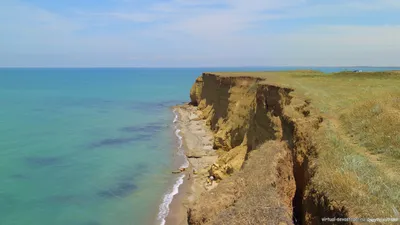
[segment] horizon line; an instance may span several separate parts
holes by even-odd
[[[43,66],[0,66],[0,69],[119,69],[117,68],[124,69],[192,69],[213,68],[276,68],[280,67],[293,68],[333,68],[339,68],[337,67],[346,68],[400,68],[400,66],[389,66],[391,65],[383,66],[339,66],[341,65],[335,66],[332,65],[328,66],[305,66],[287,65],[275,66],[103,66],[105,67],[97,66],[75,66],[77,67],[69,66],[64,67],[60,66],[47,66],[49,67]]]

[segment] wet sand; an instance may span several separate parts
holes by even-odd
[[[183,138],[183,145],[185,153],[189,161],[189,166],[184,173],[185,173],[184,183],[180,186],[178,194],[174,198],[170,206],[170,211],[166,219],[166,225],[187,225],[187,210],[190,205],[195,203],[196,199],[199,198],[202,193],[213,188],[217,185],[214,181],[214,186],[207,186],[206,181],[209,174],[208,170],[212,164],[216,162],[217,158],[217,154],[213,148],[213,135],[209,128],[206,126],[205,121],[199,118],[199,112],[196,107],[187,105],[173,107],[178,116],[177,124]],[[197,171],[197,175],[193,173],[193,170]]]

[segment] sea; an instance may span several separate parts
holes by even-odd
[[[164,224],[169,211],[169,205],[183,181],[183,176],[170,173],[187,163],[182,152],[182,138],[174,123],[178,117],[170,107],[189,101],[189,91],[194,81],[202,72],[219,71],[258,71],[308,69],[315,69],[327,72],[346,70],[380,71],[398,69],[394,68],[355,67],[351,68],[329,67],[244,67],[240,68],[0,68],[0,225],[131,225]]]

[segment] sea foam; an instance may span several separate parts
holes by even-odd
[[[161,221],[160,224],[163,225],[166,223],[166,220],[165,220],[169,213],[169,205],[170,205],[172,201],[174,196],[179,193],[179,186],[184,183],[183,182],[185,175],[181,175],[178,179],[176,183],[174,185],[172,191],[164,195],[163,201],[159,208],[158,219],[159,220]]]
[[[172,201],[174,196],[179,193],[179,186],[183,184],[183,180],[185,176],[184,174],[178,178],[173,187],[172,190],[165,194],[162,202],[159,208],[158,219],[159,220],[161,225],[163,225],[167,222],[165,220],[169,213],[169,205],[170,205]],[[180,156],[184,157],[184,162],[181,167],[182,168],[186,168],[189,166],[189,162],[184,153],[183,146],[183,138],[180,134],[181,130],[179,129],[177,125],[175,125],[175,135],[177,136],[179,145],[177,153]],[[175,110],[173,110],[174,115],[175,113],[175,119],[174,117],[173,123],[177,122],[179,117]]]

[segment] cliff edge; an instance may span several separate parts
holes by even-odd
[[[400,93],[394,84],[399,84],[398,73],[377,74],[367,73],[353,74],[341,73],[328,75],[315,71],[295,71],[291,72],[223,73],[203,73],[195,82],[190,92],[190,104],[197,110],[197,114],[210,128],[214,136],[212,145],[218,156],[217,162],[210,166],[208,173],[217,179],[218,186],[210,191],[203,193],[188,210],[188,224],[321,224],[331,218],[396,218],[396,211],[400,201],[400,192],[395,187],[400,184],[395,174],[400,174],[396,167],[392,167],[384,160],[391,157],[382,153],[380,162],[371,153],[371,149],[361,143],[359,133],[363,130],[354,130],[353,126],[348,127],[349,121],[360,104],[355,104],[353,92],[345,92],[354,89],[354,84],[371,87],[383,94],[386,90],[396,95]],[[391,115],[398,115],[400,106],[390,101],[385,102],[391,105]],[[357,221],[331,221],[332,224],[357,224]],[[368,98],[359,93],[362,101],[369,102]],[[341,92],[335,92],[337,83],[341,85]],[[379,89],[373,84],[380,81]],[[386,191],[386,196],[376,192]],[[392,176],[386,175],[389,169]],[[383,183],[376,183],[380,178]],[[339,98],[345,96],[348,100]],[[379,132],[379,126],[374,130]],[[394,128],[390,132],[396,133]]]

